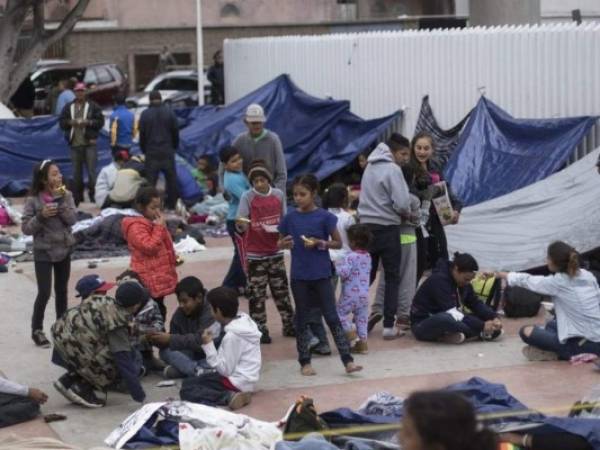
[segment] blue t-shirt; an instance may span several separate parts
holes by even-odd
[[[246,176],[241,172],[237,172],[225,171],[224,176],[224,190],[230,194],[229,207],[227,216],[227,220],[235,220],[236,218],[241,197],[243,193],[250,189],[250,185]]]
[[[314,280],[332,277],[331,262],[328,250],[310,249],[305,248],[301,236],[323,240],[329,240],[330,235],[336,230],[337,217],[324,209],[319,208],[310,212],[300,212],[296,209],[290,210],[284,217],[279,226],[279,230],[282,235],[292,235],[294,244],[291,253],[291,273],[290,278],[296,280]]]

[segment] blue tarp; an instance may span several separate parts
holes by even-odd
[[[476,204],[511,192],[543,179],[560,169],[565,163],[598,118],[587,116],[553,119],[515,119],[485,97],[481,97],[476,107],[472,112],[458,144],[444,172],[456,196],[462,200],[465,206]]]
[[[181,126],[179,154],[190,162],[202,155],[212,155],[216,159],[219,150],[230,143],[237,135],[246,129],[242,121],[246,107],[253,102],[263,105],[268,117],[266,126],[280,136],[283,145],[290,179],[300,173],[314,173],[321,179],[347,165],[374,140],[387,130],[399,116],[399,112],[382,118],[365,121],[350,112],[350,105],[348,101],[327,100],[315,98],[300,90],[287,75],[282,75],[255,91],[227,106],[219,108],[213,106],[176,110]],[[5,195],[12,195],[27,188],[34,163],[44,159],[55,159],[66,177],[71,175],[69,149],[54,117],[45,117],[28,120],[0,120],[0,191]],[[99,140],[99,169],[111,161],[107,134],[103,132]]]

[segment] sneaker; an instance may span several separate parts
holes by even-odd
[[[492,341],[497,339],[503,335],[504,334],[504,330],[502,329],[500,330],[495,330],[491,333],[481,332],[480,336],[483,341]]]
[[[346,337],[350,343],[352,343],[358,339],[358,336],[356,331],[354,330],[350,330],[345,333],[346,335]]]
[[[554,361],[558,360],[558,356],[556,353],[539,349],[530,345],[526,345],[522,350],[523,355],[530,361]]]
[[[371,332],[372,330],[378,322],[382,320],[383,316],[380,312],[372,312],[368,320],[368,332]]]
[[[271,344],[272,342],[272,340],[269,334],[268,330],[264,330],[262,333],[260,340],[260,343],[263,344]]]
[[[399,330],[395,327],[390,327],[388,328],[384,328],[383,331],[383,339],[386,340],[393,340],[399,337],[401,335],[400,334]]]
[[[366,341],[358,340],[355,345],[351,348],[351,353],[358,354],[368,354],[368,346]]]
[[[207,367],[198,366],[195,370],[195,371],[194,375],[197,377],[203,376],[203,375],[211,373],[216,373],[216,370],[212,368],[205,368]]]
[[[439,342],[456,345],[462,344],[465,341],[466,337],[464,333],[456,332],[458,333],[450,333],[445,335],[439,339]]]
[[[247,405],[251,402],[251,392],[236,392],[231,395],[228,405],[231,410],[237,410]]]
[[[312,336],[309,342],[309,348],[312,352],[316,347],[318,347],[320,343],[319,339],[315,336]]]
[[[171,365],[168,365],[164,368],[163,373],[163,377],[166,379],[171,379],[184,378],[184,374],[181,373],[178,369]]]
[[[330,348],[328,344],[324,344],[320,343],[317,346],[312,349],[311,350],[312,353],[323,356],[328,356],[332,354],[331,348]]]
[[[71,386],[75,382],[75,378],[69,373],[66,373],[57,380],[53,382],[53,385],[56,390],[68,400],[71,402],[76,402],[75,398],[70,391]]]
[[[86,382],[82,380],[83,381],[78,381],[72,384],[68,391],[73,397],[73,402],[82,406],[90,408],[97,408],[104,407],[106,404],[104,400],[98,399],[94,392],[93,387]]]
[[[51,345],[46,336],[43,330],[35,330],[32,334],[32,339],[34,342],[36,346],[44,348],[50,348]]]
[[[400,331],[404,331],[405,332],[410,330],[410,319],[407,317],[398,317],[396,321],[395,325]]]

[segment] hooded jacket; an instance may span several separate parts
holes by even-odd
[[[166,227],[158,225],[143,217],[128,217],[122,220],[123,237],[127,242],[131,257],[130,269],[138,274],[143,284],[150,291],[151,297],[155,299],[174,293],[178,278],[176,271],[176,258],[171,237]]]
[[[221,375],[227,378],[238,389],[243,392],[252,392],[258,380],[261,367],[261,355],[260,342],[261,334],[255,322],[245,313],[239,313],[237,317],[224,327],[225,334],[217,351],[214,342],[201,346],[205,353],[207,363]]]
[[[411,309],[411,322],[413,326],[435,314],[445,312],[455,308],[467,307],[473,315],[484,321],[492,320],[498,316],[494,311],[479,300],[470,284],[461,288],[456,283],[451,273],[451,262],[440,259],[434,269],[432,274],[419,288],[414,298]]]
[[[85,128],[85,139],[88,141],[96,140],[100,132],[104,125],[105,120],[100,107],[93,101],[86,100],[84,106],[83,117],[89,121],[89,123]],[[73,139],[74,132],[74,128],[70,125],[70,121],[75,117],[75,107],[76,99],[63,108],[59,120],[60,127],[63,131],[68,142],[71,143]]]
[[[407,216],[410,212],[410,204],[409,191],[400,166],[396,163],[389,147],[381,142],[368,157],[368,164],[363,175],[359,200],[358,213],[361,223],[366,223],[384,225],[400,225],[402,221],[402,215]]]

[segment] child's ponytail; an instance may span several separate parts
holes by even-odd
[[[558,272],[567,274],[571,277],[575,277],[579,271],[580,267],[580,261],[578,252],[571,246],[561,241],[557,241],[548,246],[548,257],[553,262],[556,267]]]
[[[569,256],[569,260],[567,266],[567,272],[571,278],[576,276],[578,272],[580,267],[579,260],[579,256],[577,252],[573,249],[572,250]]]

